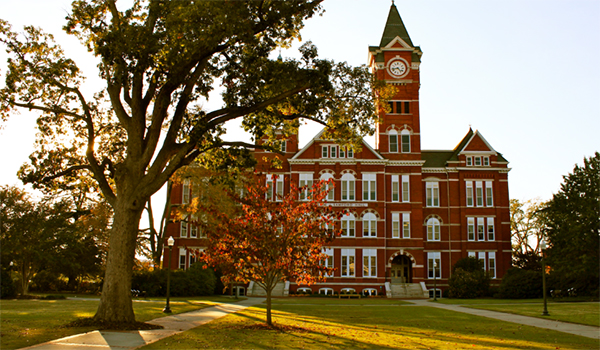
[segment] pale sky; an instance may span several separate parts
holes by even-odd
[[[600,0],[423,0],[419,1],[397,0],[396,5],[413,42],[422,48],[420,103],[422,149],[453,149],[471,127],[480,131],[490,144],[510,162],[509,185],[511,198],[524,199],[539,198],[545,201],[558,191],[563,176],[600,148]],[[325,15],[307,21],[301,37],[304,41],[311,40],[318,48],[321,57],[358,65],[367,64],[368,46],[379,44],[390,6],[391,0],[325,0]],[[75,59],[87,75],[89,95],[103,86],[96,73],[94,58],[83,49],[75,38],[67,36],[61,29],[71,2],[66,0],[2,0],[0,18],[8,20],[16,30],[27,24],[34,24],[53,34],[69,56]],[[21,184],[15,174],[32,150],[35,132],[33,115],[23,113],[14,116],[0,133],[1,163],[0,184]],[[319,129],[312,127],[299,130],[301,145],[307,143]],[[0,54],[0,86],[3,85],[6,68],[6,56],[2,47]],[[216,98],[208,102],[207,107],[217,108],[220,101]],[[229,128],[230,138],[239,137],[235,126]],[[283,57],[294,55],[291,51],[283,51]]]

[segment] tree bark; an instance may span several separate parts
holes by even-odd
[[[132,305],[131,294],[131,283],[138,229],[144,205],[132,205],[132,196],[120,195],[115,202],[113,225],[109,236],[110,248],[108,252],[105,275],[100,303],[94,320],[98,321],[118,323],[128,323],[135,322],[135,317]]]
[[[272,326],[271,306],[271,300],[272,288],[267,288],[266,291],[266,321],[267,325]]]

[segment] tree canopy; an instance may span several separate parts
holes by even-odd
[[[135,318],[130,298],[131,276],[141,214],[150,197],[163,186],[176,170],[199,157],[209,164],[238,163],[249,156],[249,147],[269,147],[240,141],[223,141],[224,123],[241,117],[243,127],[252,134],[254,143],[265,135],[273,136],[273,126],[291,132],[297,128],[299,118],[310,119],[327,127],[327,136],[342,142],[357,141],[362,134],[373,132],[377,105],[385,109],[386,103],[376,103],[374,99],[390,95],[381,82],[374,82],[367,67],[354,67],[317,58],[317,49],[308,42],[301,46],[301,59],[271,59],[270,55],[278,47],[288,46],[299,34],[305,20],[322,12],[321,0],[275,1],[152,1],[134,0],[131,9],[120,10],[116,0],[75,0],[63,29],[76,37],[99,59],[98,74],[107,84],[91,97],[84,93],[83,85],[85,78],[74,60],[68,58],[50,34],[31,26],[17,34],[5,20],[0,20],[0,41],[6,48],[9,57],[4,88],[0,89],[0,120],[7,120],[17,108],[38,111],[38,139],[29,163],[19,172],[22,179],[39,187],[51,186],[59,180],[68,184],[82,176],[93,177],[96,188],[113,208],[114,215],[101,302],[95,317],[98,321],[133,322]],[[222,107],[211,111],[204,110],[202,106],[216,85],[224,89]]]

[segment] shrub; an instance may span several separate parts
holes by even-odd
[[[3,299],[8,298],[12,298],[16,297],[17,293],[17,289],[9,271],[8,271],[1,267],[0,276],[0,298]]]
[[[59,274],[45,270],[43,270],[36,273],[33,277],[31,281],[32,282],[30,288],[31,291],[44,292],[57,291],[66,290],[67,284],[66,282]]]
[[[483,262],[476,258],[472,257],[468,257],[459,260],[452,268],[453,273],[449,280],[448,297],[453,298],[475,298],[488,295],[490,284],[490,278],[483,268]]]
[[[186,270],[179,270],[171,271],[170,284],[170,296],[205,296],[214,294],[216,282],[216,278],[213,270],[209,268],[204,268],[201,263],[196,263]],[[157,269],[155,270],[146,270],[134,271],[132,279],[132,289],[144,292],[147,297],[161,297],[166,296],[167,280],[168,269]]]
[[[498,295],[500,298],[515,299],[539,298],[543,296],[542,284],[542,276],[541,271],[525,270],[517,268],[510,268],[503,278],[500,286]]]

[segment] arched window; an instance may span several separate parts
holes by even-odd
[[[363,217],[363,237],[376,237],[377,235],[377,228],[376,230],[377,222],[377,217],[372,213],[366,213]]]
[[[353,174],[347,173],[342,176],[341,181],[341,200],[344,201],[354,201],[355,199],[355,178]]]
[[[333,201],[334,199],[334,184],[332,183],[327,185],[326,185],[328,190],[329,190],[327,197],[328,202],[329,201]],[[320,180],[323,181],[327,181],[331,179],[333,179],[333,175],[329,173],[325,173],[320,176]]]
[[[393,130],[390,130],[388,134],[389,136],[389,151],[393,153],[397,153],[398,151],[398,134],[396,130],[392,129]]]
[[[406,129],[403,129],[401,133],[401,152],[404,153],[410,153],[411,149],[410,144],[410,131]]]
[[[353,214],[349,213],[349,214],[343,216],[341,220],[341,228],[342,230],[341,237],[355,237],[355,217]]]
[[[430,218],[427,222],[427,240],[430,241],[440,241],[440,223],[438,219],[434,218]]]

